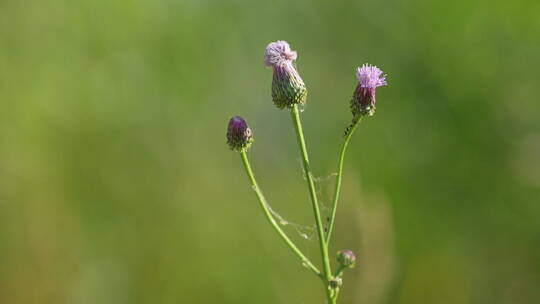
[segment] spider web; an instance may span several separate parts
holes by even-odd
[[[265,205],[270,212],[273,218],[277,221],[279,225],[285,227],[289,227],[302,239],[308,241],[312,241],[314,238],[316,233],[316,229],[315,225],[303,225],[292,221],[287,219],[275,210],[272,207],[267,201]],[[292,196],[289,191],[285,189],[289,196]],[[247,156],[251,158],[251,154]],[[255,190],[255,188],[252,189]],[[304,178],[305,180],[305,175]]]

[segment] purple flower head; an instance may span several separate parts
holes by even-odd
[[[344,267],[353,268],[354,266],[356,261],[356,257],[354,253],[350,250],[342,250],[338,252],[337,259],[340,264]]]
[[[277,41],[269,44],[266,49],[264,59],[265,65],[273,68],[272,91],[272,99],[275,105],[281,109],[286,108],[290,108],[296,104],[302,104],[305,102],[307,94],[307,89],[295,66],[294,67],[293,62],[297,57],[297,53],[291,49],[288,43],[284,41]]]
[[[266,48],[265,52],[264,61],[266,66],[273,66],[285,64],[293,61],[297,59],[297,53],[294,51],[292,51],[289,45],[286,41],[280,41],[282,40],[270,43]]]
[[[362,67],[358,67],[356,75],[360,86],[366,88],[375,88],[380,86],[387,85],[386,80],[386,75],[381,76],[383,72],[376,66],[372,66],[368,64],[364,64]]]
[[[230,119],[228,126],[226,137],[227,137],[227,142],[229,146],[232,150],[241,151],[247,150],[253,141],[253,135],[251,130],[244,119],[239,116],[235,116]]]
[[[383,73],[378,67],[365,64],[361,67],[357,68],[357,71],[356,75],[358,80],[358,84],[351,100],[351,110],[355,119],[363,115],[373,116],[376,108],[376,97],[375,92],[377,87],[387,85],[386,79],[386,75],[382,75]]]

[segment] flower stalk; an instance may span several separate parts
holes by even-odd
[[[333,198],[332,203],[332,208],[327,230],[326,239],[325,237],[326,243],[330,243],[331,235],[333,230],[335,217],[336,217],[338,203],[341,186],[345,156],[348,145],[353,134],[359,124],[360,124],[361,118],[357,119],[353,119],[353,121],[347,129],[345,133],[345,137],[341,148],[340,155],[338,163],[338,167],[336,180]]]
[[[314,215],[317,229],[323,267],[323,274],[327,284],[332,278],[331,266],[328,255],[328,245],[325,238],[324,229],[321,218],[315,186],[309,162],[309,159],[306,146],[301,122],[299,113],[298,106],[294,105],[291,111],[291,115],[295,129],[298,143],[300,148],[303,165],[311,200]],[[327,296],[330,301],[333,296],[332,289],[327,287]]]
[[[246,151],[240,151],[241,159],[245,169],[247,175],[251,183],[253,189],[258,199],[261,208],[266,218],[275,231],[293,252],[293,253],[299,257],[303,265],[314,272],[317,276],[321,277],[321,273],[313,263],[303,254],[289,237],[285,233],[278,224],[272,215],[268,207],[268,204],[260,188],[259,187],[254,175],[249,161],[247,155]]]

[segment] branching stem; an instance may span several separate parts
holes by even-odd
[[[311,261],[305,256],[285,233],[278,224],[272,215],[269,209],[268,204],[264,196],[257,183],[255,178],[245,151],[241,151],[240,154],[245,170],[251,183],[252,187],[256,194],[261,207],[266,218],[274,229],[283,240],[294,253],[301,259],[304,266],[310,269],[318,276],[324,279],[323,275]]]

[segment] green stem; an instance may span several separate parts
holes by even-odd
[[[253,172],[245,151],[240,151],[241,158],[246,172],[251,183],[252,187],[256,194],[261,207],[267,219],[271,225],[278,234],[288,246],[302,261],[305,266],[313,271],[319,277],[323,278],[322,274],[317,268],[298,248],[290,239],[281,228],[275,220],[270,211],[268,207],[268,204],[259,187],[254,176]]]
[[[331,302],[329,303],[334,304],[338,303],[337,302],[337,300],[339,293],[339,289],[336,289],[333,297],[332,298]]]
[[[343,271],[347,268],[346,266],[340,265],[336,271],[335,272],[334,277],[341,277],[343,275]]]
[[[328,286],[328,282],[331,278],[332,274],[328,254],[328,247],[326,242],[322,223],[320,213],[313,176],[310,168],[308,156],[305,142],[300,117],[297,105],[294,105],[291,110],[291,114],[301,152],[305,174],[308,186],[317,229],[322,260],[323,268],[323,274],[326,281],[326,292],[329,303],[334,303],[332,300],[332,293]]]
[[[328,229],[325,242],[328,244],[330,240],[336,214],[341,184],[342,178],[343,166],[347,147],[352,135],[359,124],[362,118],[354,119],[346,134],[341,150],[338,165],[337,177],[334,194],[330,219],[328,225]]]

